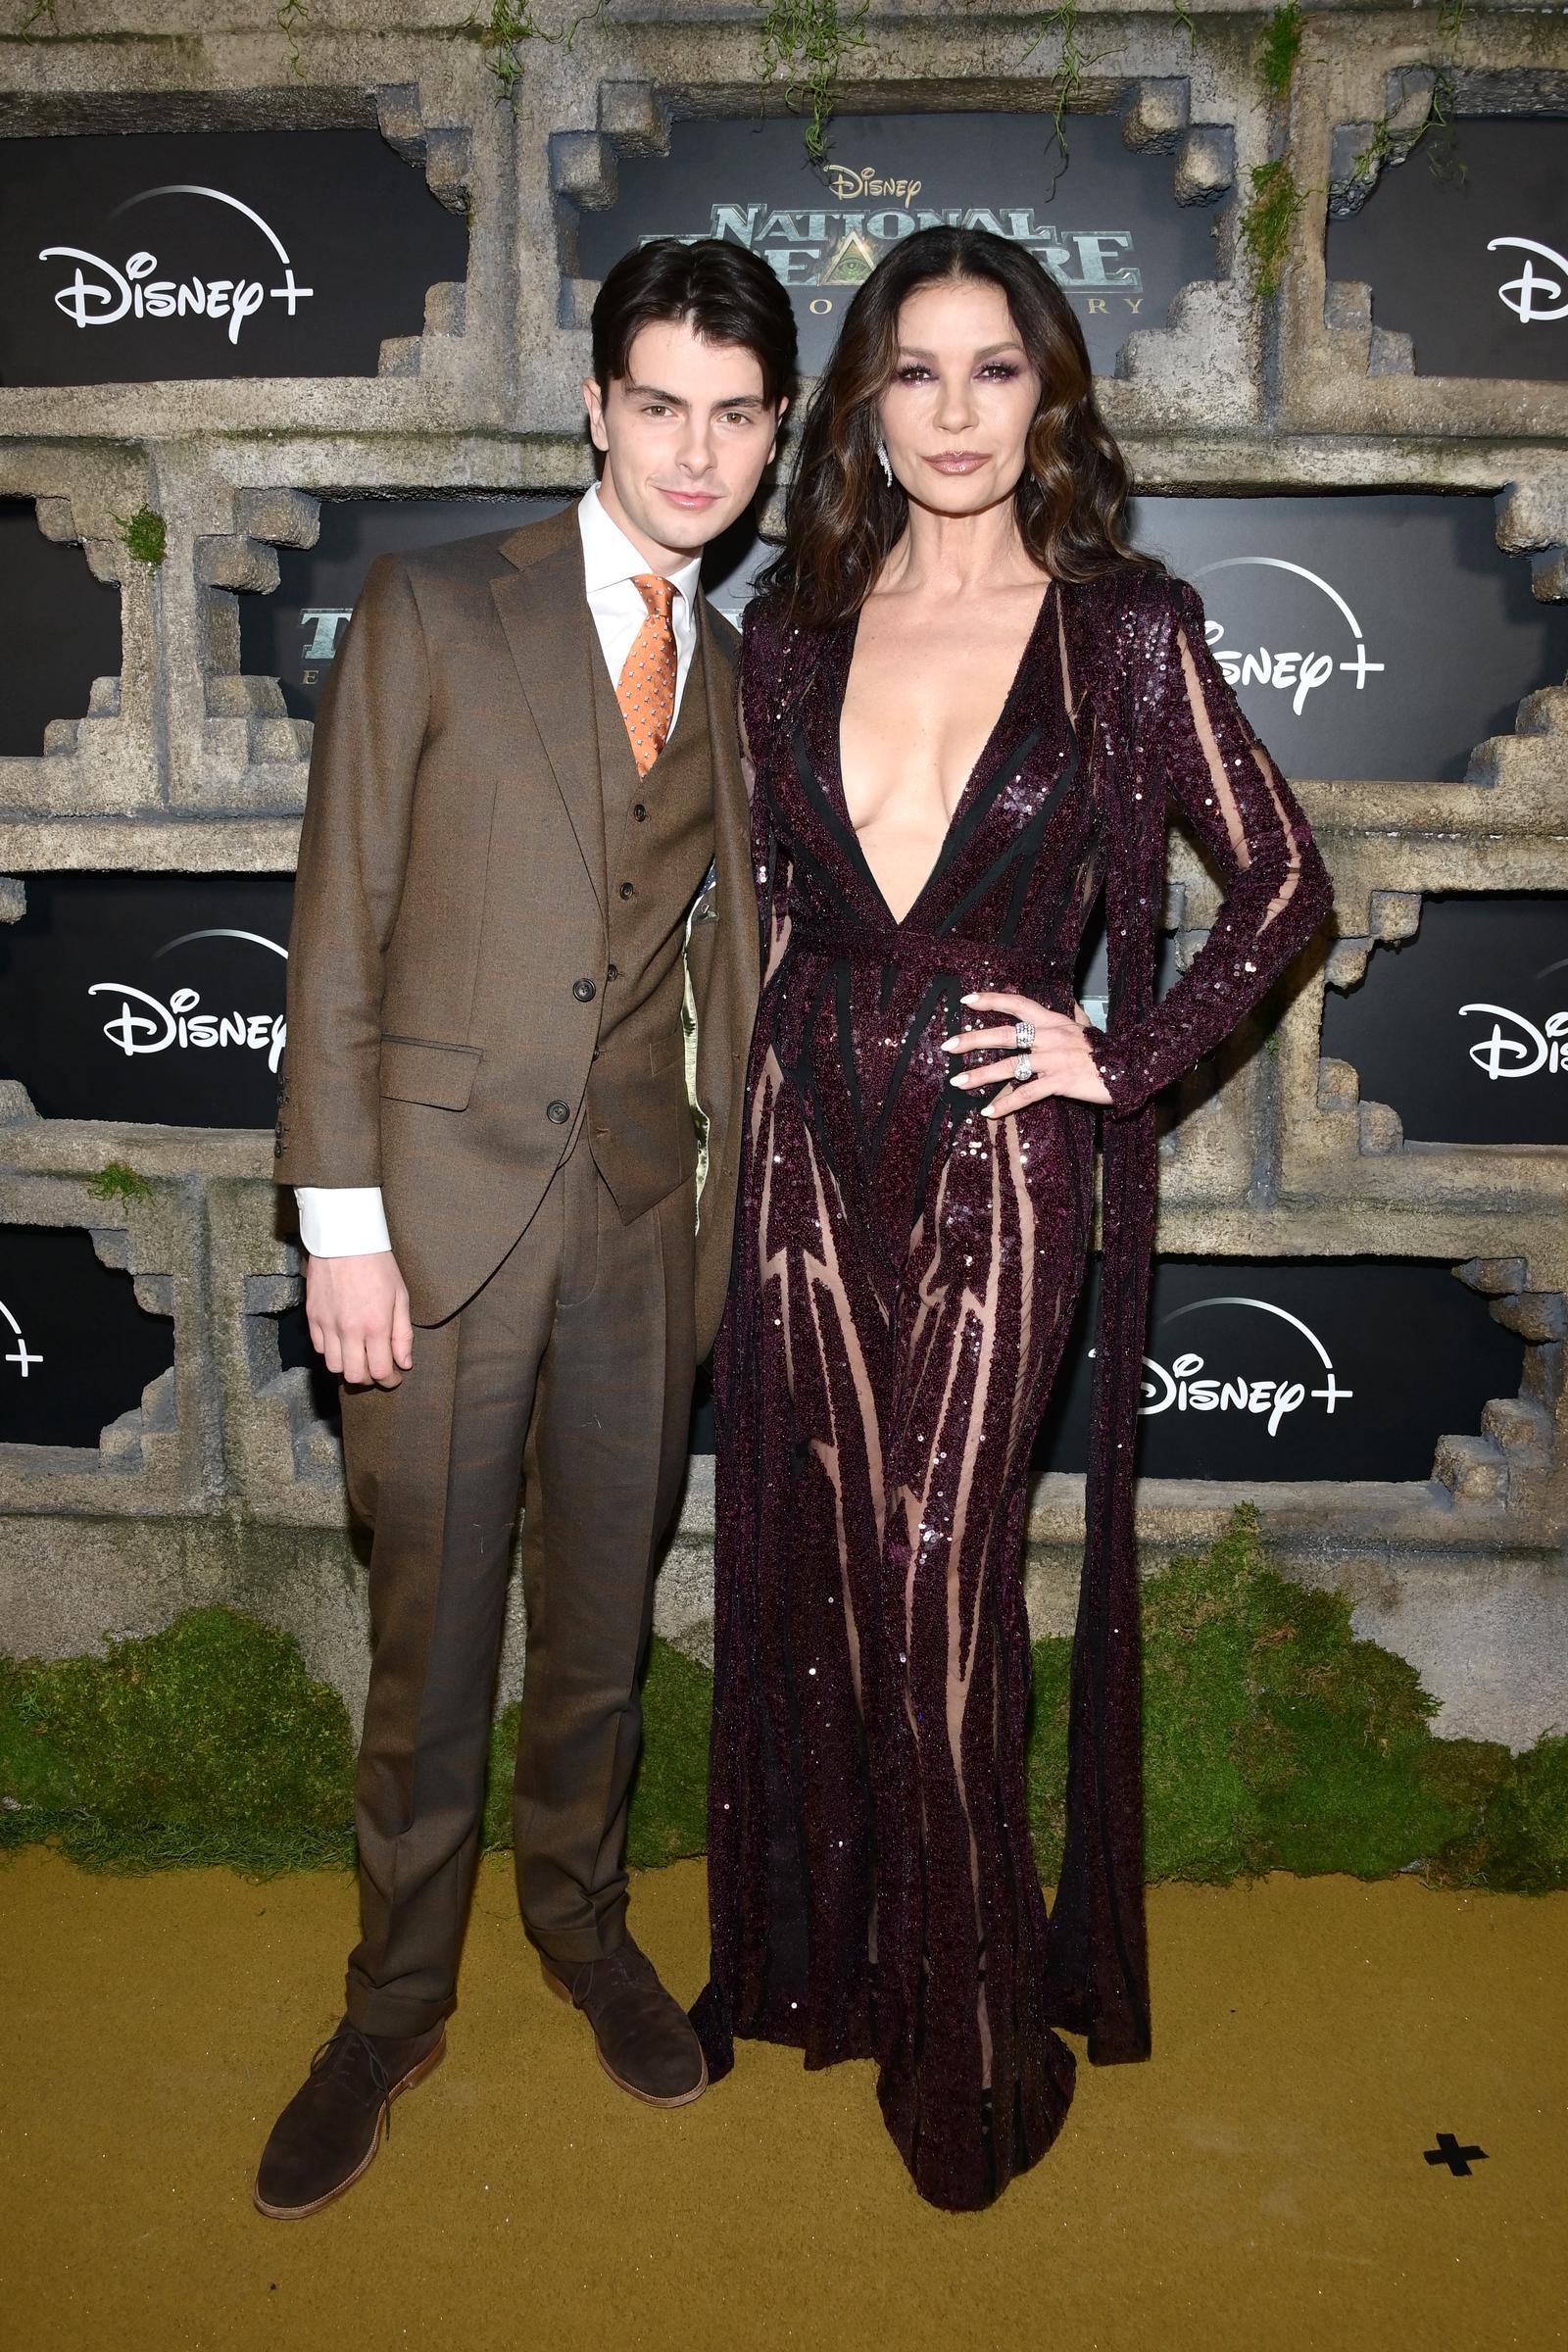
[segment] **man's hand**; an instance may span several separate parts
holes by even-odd
[[[306,1258],[306,1312],[311,1338],[329,1370],[353,1386],[370,1383],[386,1388],[395,1387],[413,1363],[413,1333],[408,1293],[392,1251],[384,1250],[366,1254]]]

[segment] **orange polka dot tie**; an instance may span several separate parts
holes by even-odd
[[[617,701],[626,726],[639,776],[646,775],[666,743],[673,717],[678,663],[670,612],[676,591],[673,583],[658,574],[634,575],[633,583],[643,598],[647,614],[629,651],[617,684]]]

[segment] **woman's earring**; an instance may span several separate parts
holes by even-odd
[[[877,458],[887,483],[891,486],[894,478],[891,465],[884,441],[879,438],[877,445]]]

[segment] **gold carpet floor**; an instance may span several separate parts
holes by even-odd
[[[1563,2342],[1568,2296],[1568,1898],[1436,1894],[1412,1881],[1272,1878],[1227,1890],[1164,1886],[1150,1892],[1156,2055],[1140,2066],[1080,2067],[1074,2103],[1057,2145],[986,2215],[946,2217],[919,2202],[881,2125],[868,2065],[807,2076],[793,2053],[743,2044],[736,2073],[686,2111],[639,2107],[600,2073],[583,2021],[549,1997],[520,1938],[505,1861],[483,1868],[446,2063],[396,2107],[392,2139],[349,2197],[309,2222],[270,2224],[249,2202],[254,2164],[269,2125],[334,2018],[355,1905],[349,1881],[316,1874],[259,1886],[219,1871],[114,1880],[32,1852],[0,1869],[0,1984],[7,2044],[0,2093],[0,2341],[17,2352],[185,2352],[185,2347],[450,2347],[452,2352],[893,2346],[903,2351],[1272,2352],[1272,2347],[1376,2347],[1378,2352],[1540,2352]],[[690,1863],[637,1881],[633,1921],[673,1988],[691,1998],[706,1973],[702,1869]],[[1487,2151],[1465,2179],[1422,2159],[1441,2131]]]

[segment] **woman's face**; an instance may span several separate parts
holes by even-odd
[[[974,514],[1011,495],[1026,464],[1027,438],[1042,390],[1001,288],[987,281],[937,282],[911,292],[900,309],[894,372],[880,399],[880,424],[892,470],[912,501],[945,515]]]

